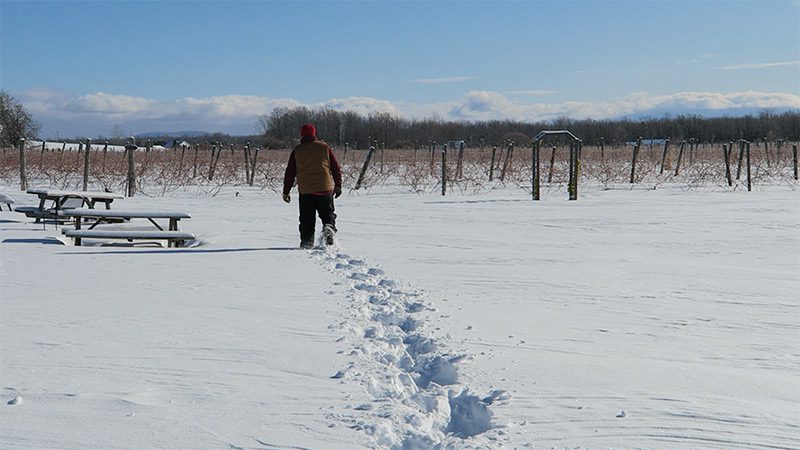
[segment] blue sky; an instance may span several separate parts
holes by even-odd
[[[279,106],[326,106],[364,113],[386,111],[405,117],[480,120],[495,119],[546,120],[561,116],[600,118],[671,113],[734,114],[767,108],[800,110],[800,2],[796,0],[766,1],[566,1],[490,2],[277,2],[115,1],[97,2],[0,1],[0,87],[22,102],[42,125],[44,137],[60,136],[130,134],[148,131],[206,130],[243,134],[254,133],[257,118]]]

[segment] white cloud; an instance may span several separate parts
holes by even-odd
[[[67,109],[81,113],[93,113],[119,115],[142,113],[146,113],[146,110],[156,104],[155,101],[142,98],[122,95],[115,95],[98,92],[67,101]]]
[[[512,94],[532,96],[544,96],[553,95],[558,93],[558,91],[550,90],[519,90],[515,91],[509,91],[505,93]]]
[[[306,106],[312,108],[326,107],[340,111],[353,111],[362,115],[384,112],[407,118],[481,121],[486,120],[546,121],[562,117],[600,119],[634,115],[717,111],[728,113],[741,109],[787,108],[800,109],[800,96],[795,94],[748,91],[724,93],[706,92],[685,92],[657,95],[641,92],[635,92],[613,101],[593,101],[533,102],[525,97],[510,98],[505,94],[493,91],[469,91],[461,99],[432,103],[395,102],[369,97],[336,98],[312,104],[305,104],[290,98],[275,98],[241,95],[218,96],[202,98],[187,98],[169,101],[122,95],[98,93],[75,97],[62,92],[40,89],[16,96],[43,126],[43,134],[48,137],[58,133],[63,136],[79,135],[86,136],[109,134],[115,126],[122,126],[134,133],[158,130],[190,130],[219,131],[234,134],[254,134],[258,118],[278,107]],[[551,91],[514,91],[513,93],[544,94]]]
[[[415,79],[410,81],[414,83],[425,84],[436,84],[451,83],[469,81],[476,79],[476,77],[472,76],[458,76],[454,77],[433,78],[423,79]]]
[[[732,71],[741,70],[750,70],[770,68],[779,67],[791,66],[795,66],[800,65],[800,60],[793,60],[795,61],[790,61],[767,63],[752,63],[735,65],[720,67],[720,70]]]
[[[327,107],[339,111],[352,111],[365,116],[374,113],[389,113],[395,115],[401,115],[398,109],[391,101],[377,99],[369,97],[349,97],[340,99],[333,99],[314,105],[316,107]]]
[[[741,108],[800,108],[800,96],[786,93],[769,93],[753,91],[726,93],[686,92],[664,95],[654,95],[642,92],[633,93],[614,101],[569,101],[557,103],[515,103],[500,93],[487,91],[470,91],[459,102],[442,115],[461,120],[488,120],[501,119],[534,121],[549,120],[564,116],[575,118],[592,118],[599,119],[639,114],[645,114],[651,111],[722,110],[733,110]]]

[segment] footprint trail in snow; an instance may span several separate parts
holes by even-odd
[[[361,383],[373,399],[371,403],[352,405],[353,414],[336,418],[372,436],[377,447],[397,449],[433,448],[464,448],[485,446],[488,441],[502,441],[502,429],[492,422],[493,413],[488,408],[495,402],[508,400],[508,394],[502,390],[496,390],[483,397],[476,396],[460,383],[457,364],[468,355],[452,353],[434,334],[422,316],[425,310],[435,310],[425,303],[419,292],[401,287],[399,283],[387,276],[382,269],[368,265],[365,261],[340,252],[337,245],[312,251],[311,256],[325,267],[347,280],[346,306],[349,317],[330,328],[348,333],[342,339],[351,344],[351,362],[331,378]]]

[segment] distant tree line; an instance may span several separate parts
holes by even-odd
[[[630,119],[578,120],[565,117],[550,121],[528,122],[502,120],[475,122],[432,119],[403,119],[387,113],[376,113],[363,116],[351,111],[341,112],[326,108],[311,109],[304,107],[278,108],[259,119],[257,126],[262,133],[263,145],[273,148],[286,148],[296,144],[300,127],[307,122],[314,123],[321,139],[340,147],[346,146],[363,149],[376,142],[380,148],[425,148],[433,142],[440,144],[456,140],[465,140],[467,146],[476,147],[481,145],[492,146],[511,141],[518,145],[528,145],[532,137],[542,130],[565,129],[570,130],[587,144],[595,144],[603,140],[608,146],[637,140],[637,138],[682,140],[695,139],[700,142],[723,142],[743,139],[754,141],[783,139],[793,141],[800,140],[800,111],[777,113],[765,109],[755,116],[705,118],[698,115],[681,115]]]

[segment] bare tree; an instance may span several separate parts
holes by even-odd
[[[5,91],[0,90],[0,138],[3,146],[12,145],[12,146],[22,138],[36,138],[40,129],[40,125],[33,118],[24,108],[24,107]]]

